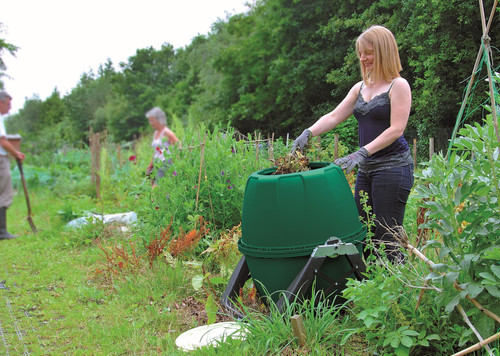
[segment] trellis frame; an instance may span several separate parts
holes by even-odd
[[[494,92],[495,94],[495,89],[492,72],[490,58],[491,50],[490,43],[491,39],[488,35],[494,16],[498,4],[498,0],[495,0],[487,24],[486,21],[483,0],[479,0],[479,4],[481,17],[481,21],[483,33],[481,41],[481,44],[469,82],[464,99],[460,108],[450,142],[447,157],[449,156],[452,144],[455,138],[463,116],[467,102],[469,96],[473,85],[476,73],[482,58],[485,60],[488,74],[490,95],[493,119],[497,141],[500,142],[500,138],[496,106]]]

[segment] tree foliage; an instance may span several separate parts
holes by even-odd
[[[96,72],[83,73],[76,87],[62,99],[57,92],[43,101],[36,120],[32,121],[37,100],[28,100],[16,119],[18,127],[42,138],[40,127],[55,127],[66,142],[86,141],[90,130],[96,131],[107,130],[115,141],[129,140],[141,133],[148,124],[143,114],[153,106],[161,106],[170,117],[178,117],[185,123],[199,124],[203,122],[210,126],[230,124],[242,133],[257,131],[279,135],[294,135],[340,103],[352,85],[360,80],[358,60],[354,48],[356,37],[370,25],[381,24],[392,30],[398,42],[403,65],[402,75],[409,81],[413,91],[413,104],[409,127],[413,134],[423,139],[453,126],[462,100],[465,83],[470,75],[481,43],[482,32],[479,6],[475,3],[458,1],[406,0],[355,1],[351,0],[259,0],[244,13],[230,16],[213,24],[210,34],[196,36],[188,46],[176,50],[166,42],[158,50],[151,47],[138,50],[115,70],[110,60]],[[344,142],[355,142],[355,130],[343,126],[337,130]],[[493,48],[498,36],[498,25],[494,20],[490,33]],[[489,13],[494,0],[485,0],[485,13]],[[485,91],[487,83],[481,81],[475,91]],[[498,51],[492,51],[493,61],[498,57]],[[474,106],[481,104],[477,98]]]
[[[7,67],[3,59],[2,58],[5,52],[6,51],[10,53],[11,55],[15,55],[16,51],[17,51],[18,47],[14,45],[9,43],[4,39],[2,37],[4,36],[0,37],[0,89],[4,88],[4,84],[1,78],[5,76]],[[0,22],[0,36],[5,32],[3,23]]]

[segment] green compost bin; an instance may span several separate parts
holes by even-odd
[[[352,192],[343,172],[337,165],[327,162],[311,162],[310,171],[279,175],[272,175],[276,167],[262,170],[251,174],[247,181],[244,198],[242,214],[242,236],[238,243],[239,250],[244,255],[256,287],[261,297],[269,293],[275,302],[279,296],[278,292],[286,289],[305,265],[315,247],[324,244],[330,237],[336,237],[346,243],[353,243],[361,254],[366,233],[365,226],[359,221],[359,216]],[[346,258],[339,257],[335,259],[327,259],[320,271],[334,280],[341,278],[350,268]],[[318,278],[316,289],[328,289]]]

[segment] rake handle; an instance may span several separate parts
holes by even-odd
[[[30,202],[27,187],[26,182],[23,171],[22,166],[22,162],[18,159],[16,159],[17,163],[20,173],[22,183],[25,196],[27,205],[28,212],[28,216],[30,216],[32,215]]]

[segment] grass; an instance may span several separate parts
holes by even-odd
[[[106,355],[171,353],[176,352],[175,337],[185,330],[203,323],[200,317],[189,310],[189,305],[200,309],[201,302],[190,286],[190,274],[187,268],[174,268],[158,260],[150,269],[146,259],[138,271],[122,273],[114,278],[112,284],[106,283],[95,271],[106,263],[103,253],[93,242],[78,244],[74,240],[82,237],[80,232],[66,231],[61,219],[56,218],[66,202],[51,198],[46,192],[38,191],[31,195],[34,212],[33,220],[39,231],[38,237],[32,233],[26,220],[26,207],[23,195],[17,195],[12,206],[8,211],[8,222],[9,230],[22,236],[14,240],[1,242],[0,257],[0,278],[9,289],[0,290],[0,317],[1,325],[0,354],[71,354],[78,355],[101,354]],[[114,234],[112,238],[124,242],[131,237],[122,234]],[[183,302],[191,294],[190,304]]]
[[[135,240],[132,236],[102,225],[90,225],[77,231],[66,229],[67,215],[59,212],[69,211],[68,206],[84,210],[92,210],[92,202],[84,196],[80,199],[55,199],[47,191],[38,190],[30,194],[34,211],[33,220],[39,231],[38,237],[32,233],[26,219],[26,206],[22,193],[15,196],[14,203],[8,211],[9,230],[22,236],[10,241],[1,241],[0,258],[0,281],[5,280],[6,289],[0,289],[0,354],[24,354],[39,355],[52,354],[89,355],[158,354],[179,355],[186,354],[176,348],[175,338],[187,329],[206,324],[207,318],[204,306],[206,296],[202,290],[197,292],[191,286],[191,278],[200,271],[179,260],[172,265],[159,258],[150,267],[144,248],[137,249],[139,266],[132,268],[123,267],[119,273],[104,275],[109,262],[101,248],[111,250],[111,246],[128,246]],[[192,353],[206,355],[232,353],[243,354],[323,354],[332,352],[332,339],[328,335],[339,335],[342,324],[337,321],[338,310],[325,305],[320,310],[307,303],[291,305],[285,318],[275,313],[268,319],[262,319],[263,315],[260,311],[247,309],[249,326],[252,335],[247,342],[232,339],[218,347],[205,347]],[[305,324],[310,337],[307,345],[300,347],[293,336],[289,318],[293,310],[306,316]],[[99,235],[102,248],[97,245],[94,235]],[[313,314],[322,316],[314,319]]]
[[[56,199],[47,191],[36,190],[31,196],[34,213],[33,220],[39,231],[38,237],[32,233],[26,219],[26,206],[22,193],[16,195],[12,206],[8,211],[9,231],[23,236],[13,240],[0,242],[0,281],[4,280],[8,290],[0,289],[0,319],[1,325],[0,354],[18,354],[27,353],[34,355],[54,354],[89,355],[156,354],[181,355],[175,344],[176,337],[188,329],[207,323],[205,308],[206,293],[202,290],[195,291],[191,284],[191,277],[201,272],[197,268],[178,260],[172,264],[167,263],[163,256],[158,257],[150,268],[146,251],[132,235],[101,224],[89,225],[79,230],[69,230],[64,227],[74,211],[108,211],[114,207],[97,206],[88,196]],[[294,303],[287,309],[285,317],[274,313],[268,319],[258,310],[247,309],[247,320],[251,334],[246,341],[232,340],[217,347],[205,347],[192,353],[203,355],[235,353],[244,354],[322,355],[327,354],[362,355],[370,354],[369,347],[360,335],[355,335],[346,344],[339,346],[353,321],[349,313],[341,314],[337,308],[324,304],[317,308],[307,301],[302,304]],[[292,333],[290,318],[293,312],[303,314],[308,337],[306,345],[300,346]],[[137,265],[129,264],[112,249],[118,246],[131,257],[131,243],[136,245]],[[102,249],[107,250],[111,257],[106,258]]]

